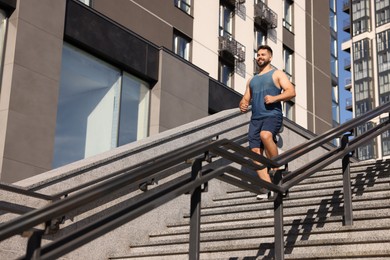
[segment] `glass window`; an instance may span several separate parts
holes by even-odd
[[[120,112],[119,123],[118,146],[119,146],[147,137],[148,133],[149,103],[149,98],[150,98],[148,85],[144,82],[133,76],[127,73],[123,73],[121,93]]]
[[[329,0],[329,2],[330,10],[334,13],[336,13],[336,0]]]
[[[370,1],[368,0],[355,0],[353,1],[352,2],[352,9],[353,31],[353,36],[357,35],[370,30]]]
[[[285,0],[284,3],[284,11],[283,26],[290,31],[293,31],[293,1],[291,0]]]
[[[220,5],[219,22],[220,37],[221,36],[223,36],[232,37],[233,19],[233,17],[234,13],[232,9],[227,6],[223,5]]]
[[[294,103],[290,101],[285,101],[287,102],[283,102],[283,115],[287,118],[291,120],[294,120]]]
[[[380,26],[390,21],[390,0],[377,0],[375,1],[376,15],[376,26]]]
[[[191,14],[191,3],[190,1],[192,0],[174,0],[175,4],[176,8],[177,7],[188,14]]]
[[[5,11],[0,9],[0,81],[1,83],[3,68],[3,59],[5,48],[4,49],[5,44],[5,40],[7,25],[7,18],[6,13]],[[0,91],[1,89],[1,84],[0,86]]]
[[[89,6],[91,6],[91,1],[93,0],[78,0],[81,2]]]
[[[227,86],[231,88],[233,88],[232,81],[234,70],[233,66],[230,66],[221,61],[220,60],[219,73],[219,81]]]
[[[122,72],[116,68],[68,44],[64,44],[62,58],[61,79],[58,104],[53,167],[58,167],[111,149],[120,145],[146,137],[148,114],[148,88],[146,83],[126,73]]]
[[[375,139],[368,144],[358,147],[357,151],[358,158],[361,160],[365,160],[372,159],[376,157],[376,144]],[[371,122],[369,122],[362,126],[358,126],[356,129],[356,136],[357,136],[361,135],[376,126],[375,125],[375,124]]]
[[[189,60],[190,54],[190,40],[186,37],[177,32],[175,32],[174,35],[174,52],[181,57],[187,60]]]
[[[284,61],[284,70],[287,75],[289,79],[289,80],[293,82],[293,51],[285,47],[284,47],[283,51]]]

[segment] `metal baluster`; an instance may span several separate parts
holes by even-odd
[[[189,256],[191,260],[199,260],[200,254],[200,225],[201,203],[201,185],[193,190],[191,197],[191,208],[190,223],[189,252]],[[193,163],[192,167],[192,171],[191,175],[193,180],[199,177],[201,173],[202,165],[203,158],[197,158]]]

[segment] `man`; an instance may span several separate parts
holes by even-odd
[[[247,112],[250,102],[252,106],[252,114],[249,126],[248,136],[249,146],[252,151],[261,155],[265,152],[267,158],[272,158],[278,155],[278,149],[275,142],[275,138],[281,127],[283,118],[281,102],[289,100],[296,96],[295,89],[284,72],[272,68],[271,64],[273,52],[269,46],[265,45],[258,46],[256,60],[259,67],[259,73],[248,80],[245,93],[239,104],[240,112]],[[258,177],[265,181],[271,182],[270,176],[267,168],[257,171]]]

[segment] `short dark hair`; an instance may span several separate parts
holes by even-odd
[[[262,45],[258,46],[257,52],[258,51],[261,49],[265,49],[269,51],[272,57],[273,53],[273,51],[271,47],[267,45]]]

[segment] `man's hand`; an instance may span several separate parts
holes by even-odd
[[[267,95],[264,97],[264,100],[265,104],[271,104],[276,102],[277,100],[277,98],[275,96]]]
[[[241,112],[244,113],[248,111],[248,108],[249,104],[245,102],[240,102],[239,107]]]

